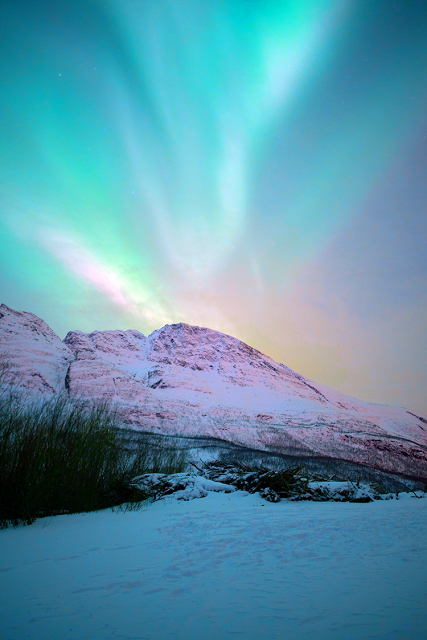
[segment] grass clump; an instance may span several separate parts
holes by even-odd
[[[14,387],[5,385],[0,391],[0,527],[22,523],[30,524],[38,517],[97,510],[125,503],[138,505],[149,496],[132,484],[133,477],[155,470],[179,472],[186,466],[183,454],[177,450],[164,452],[153,448],[149,441],[141,439],[136,447],[130,448],[124,446],[120,428],[120,414],[106,403],[74,398],[61,394],[31,401]]]

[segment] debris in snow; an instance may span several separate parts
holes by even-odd
[[[383,496],[376,491],[371,485],[357,485],[351,482],[325,481],[327,482],[309,482],[306,493],[290,499],[297,500],[330,501],[329,500],[344,502],[371,502],[375,499],[383,499]]]
[[[303,467],[295,467],[274,471],[263,467],[251,469],[241,463],[229,464],[212,461],[206,463],[200,468],[193,464],[199,473],[160,474],[156,473],[145,474],[134,479],[133,484],[147,492],[155,502],[171,494],[179,500],[189,500],[206,497],[209,491],[229,493],[238,490],[251,494],[258,493],[268,502],[278,502],[283,498],[295,501],[329,501],[363,503],[394,498],[393,494],[381,494],[378,486],[351,482],[307,478],[303,471]]]
[[[229,484],[213,481],[208,478],[191,473],[164,474],[150,473],[138,477],[133,480],[133,484],[138,487],[145,490],[154,500],[158,500],[168,495],[174,494],[175,497],[180,500],[191,500],[195,498],[207,497],[209,491],[228,493],[236,491],[236,487]]]
[[[301,475],[303,467],[298,466],[276,471],[263,467],[253,470],[242,464],[223,464],[218,461],[213,461],[205,464],[203,471],[211,479],[232,484],[238,489],[253,493],[259,492],[264,499],[273,502],[278,502],[282,498],[288,498],[294,495],[300,494],[307,489],[307,479]]]

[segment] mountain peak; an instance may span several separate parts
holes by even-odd
[[[302,455],[339,457],[393,472],[427,475],[427,422],[425,418],[401,409],[360,401],[313,382],[234,337],[208,328],[179,323],[166,325],[147,336],[135,330],[82,331],[70,331],[63,342],[40,318],[30,313],[14,311],[5,305],[0,305],[0,349],[7,353],[20,385],[38,392],[53,393],[62,390],[95,398],[109,398],[121,407],[128,427],[158,433],[216,437],[244,446],[262,450]]]

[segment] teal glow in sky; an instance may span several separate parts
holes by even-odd
[[[226,331],[316,380],[362,398],[400,405],[427,413],[426,281],[427,129],[427,5],[421,0],[363,2],[352,0],[185,0],[177,2],[157,0],[71,0],[51,2],[3,0],[0,4],[2,28],[0,126],[1,164],[0,299],[13,308],[32,311],[47,321],[61,336],[69,329],[135,328],[147,333],[169,322],[183,321]]]

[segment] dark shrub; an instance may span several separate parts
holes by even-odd
[[[153,450],[150,442],[143,439],[131,451],[124,446],[119,427],[120,417],[115,409],[104,402],[95,402],[59,394],[32,401],[15,387],[3,385],[0,392],[0,527],[22,522],[31,523],[38,517],[58,514],[91,511],[125,503],[139,503],[147,497],[142,490],[132,487],[131,481],[135,476],[151,471],[180,472],[185,466],[185,456],[178,450]]]

